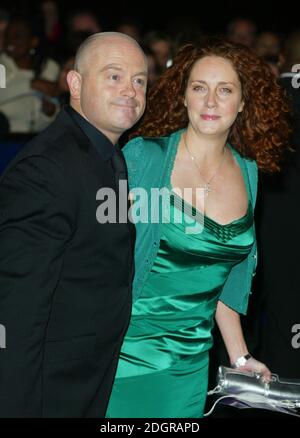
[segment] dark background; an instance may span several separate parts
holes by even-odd
[[[71,10],[78,7],[85,7],[90,8],[97,13],[105,31],[111,29],[121,18],[128,17],[136,18],[141,25],[143,31],[159,28],[164,31],[175,18],[186,18],[195,20],[204,32],[222,32],[226,30],[226,25],[232,18],[242,15],[253,19],[258,24],[258,30],[269,30],[286,33],[300,26],[299,21],[299,6],[294,2],[289,1],[283,2],[250,0],[230,1],[199,0],[195,1],[176,0],[172,1],[168,0],[133,1],[127,0],[75,0],[71,2],[63,0],[58,0],[62,16],[66,17]],[[38,9],[39,1],[19,0],[12,1],[2,0],[1,7],[13,8],[17,11],[23,10],[32,11]]]

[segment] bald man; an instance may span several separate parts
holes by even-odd
[[[126,178],[126,165],[117,145],[119,136],[136,123],[144,112],[147,75],[146,57],[134,39],[120,33],[98,33],[88,38],[78,50],[74,70],[70,71],[67,78],[70,90],[70,105],[62,110],[53,124],[26,145],[4,173],[0,181],[0,323],[5,327],[6,339],[5,348],[0,348],[0,417],[104,417],[116,369],[119,350],[130,318],[135,231],[127,216],[128,202],[121,202],[122,193],[118,189],[120,179]],[[103,193],[115,194],[110,197],[109,215],[100,207],[106,199]],[[127,210],[119,215],[119,203]]]

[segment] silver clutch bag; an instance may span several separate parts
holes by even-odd
[[[212,408],[205,416],[210,415],[214,409],[217,403],[221,403],[239,408],[258,408],[276,411],[300,417],[300,380],[290,379],[280,379],[277,374],[272,374],[270,382],[265,382],[259,374],[251,372],[241,372],[236,369],[220,366],[218,370],[217,379],[217,385],[214,390],[208,392],[208,396],[217,394],[219,397],[214,404]]]

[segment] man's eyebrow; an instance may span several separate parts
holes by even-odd
[[[111,69],[120,70],[120,71],[123,70],[118,64],[109,64],[105,66],[100,70],[101,72],[104,71]]]
[[[101,72],[106,71],[111,69],[120,71],[124,71],[124,70],[120,65],[116,64],[108,64],[100,70]],[[147,76],[147,71],[142,71],[137,73],[136,73],[132,76],[141,76],[139,75]]]
[[[143,71],[139,72],[133,75],[136,76],[141,76],[142,75],[147,77],[148,74],[147,71]]]

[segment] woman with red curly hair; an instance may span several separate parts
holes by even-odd
[[[263,170],[273,172],[278,170],[283,151],[287,148],[289,135],[288,108],[284,95],[267,66],[249,48],[239,45],[212,39],[200,48],[188,44],[179,51],[172,65],[163,75],[151,91],[145,116],[133,139],[125,146],[124,153],[127,162],[130,188],[142,188],[149,194],[153,188],[166,188],[171,192],[168,209],[165,204],[157,223],[137,221],[136,270],[133,292],[134,301],[131,320],[121,351],[117,372],[106,417],[183,418],[197,418],[203,415],[208,383],[208,352],[212,345],[211,329],[216,319],[226,346],[231,364],[241,370],[258,372],[267,380],[271,377],[269,369],[250,355],[242,333],[239,313],[246,313],[252,278],[256,267],[256,243],[253,217],[257,187],[257,166]],[[149,197],[146,204],[138,204],[141,211],[151,211],[161,205]],[[187,224],[198,227],[198,232],[191,232]],[[165,220],[168,212],[173,219]]]

